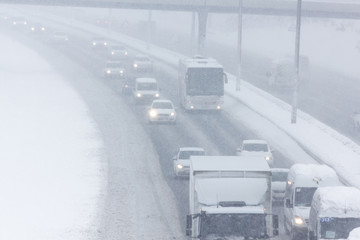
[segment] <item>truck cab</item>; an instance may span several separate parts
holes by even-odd
[[[187,217],[187,225],[186,232],[191,238],[200,239],[215,239],[251,238],[255,239],[271,237],[278,234],[278,221],[277,216],[272,214],[271,181],[271,171],[265,159],[261,157],[223,156],[190,156],[190,213]]]
[[[154,78],[144,77],[140,77],[142,78],[136,78],[134,87],[133,92],[133,97],[135,104],[140,102],[144,102],[151,103],[154,99],[158,99],[160,96],[160,90],[158,86],[157,80]]]

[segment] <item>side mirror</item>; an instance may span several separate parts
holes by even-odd
[[[290,199],[286,199],[285,202],[286,209],[287,208],[292,208],[293,207],[291,203],[290,204]]]
[[[226,73],[224,73],[223,77],[224,75],[224,83],[227,84],[228,82],[228,77]]]
[[[186,236],[191,236],[192,232],[191,230],[192,226],[192,215],[187,215],[186,218]]]

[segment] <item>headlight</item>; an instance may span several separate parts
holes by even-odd
[[[45,31],[45,28],[43,27],[40,29],[43,31]]]
[[[110,53],[113,55],[116,53],[113,51]]]
[[[129,54],[126,52],[123,54],[127,56]]]
[[[296,216],[294,220],[295,224],[298,225],[303,225],[304,224],[304,220],[300,217]]]
[[[109,68],[106,72],[107,74],[111,74],[111,70]]]
[[[96,46],[96,42],[91,43],[94,45],[92,46]]]
[[[133,65],[134,68],[137,68],[138,66],[137,62],[136,64],[135,62]]]
[[[171,116],[175,116],[175,112],[171,112],[170,115]]]
[[[156,93],[155,96],[157,98],[160,96],[159,93]]]
[[[30,29],[33,31],[35,31],[35,28],[33,27]]]
[[[24,25],[27,25],[27,22],[25,20]]]
[[[104,46],[107,46],[107,42],[104,42]]]
[[[177,167],[178,169],[182,169],[184,166],[180,164],[178,164]]]
[[[122,70],[120,70],[120,74],[123,74],[125,72]]]
[[[222,109],[221,108],[218,104],[217,109],[218,110]]]
[[[139,98],[142,96],[141,93],[137,93],[136,96]]]
[[[152,118],[157,116],[157,112],[154,110],[150,110],[149,112],[149,116]]]
[[[270,156],[266,156],[265,159],[266,161],[270,161],[271,159],[271,157]]]

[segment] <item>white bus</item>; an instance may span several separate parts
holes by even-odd
[[[223,70],[223,66],[218,63],[215,59],[200,57],[202,56],[196,56],[192,58],[181,59],[179,62],[179,93],[181,106],[186,110],[219,110],[222,108],[224,101],[224,83],[227,83],[227,77]]]

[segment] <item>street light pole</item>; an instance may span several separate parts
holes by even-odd
[[[242,39],[242,14],[243,4],[243,0],[239,0],[239,4],[238,19],[238,42],[237,46],[238,60],[237,72],[236,81],[236,91],[240,91],[240,83],[242,75],[242,65],[241,67],[242,55],[241,47]]]
[[[297,12],[296,27],[295,48],[295,68],[296,74],[295,85],[293,89],[292,105],[291,122],[292,124],[296,124],[297,116],[298,99],[299,81],[299,61],[300,43],[300,39],[301,19],[301,10],[302,0],[298,0],[297,3]]]

